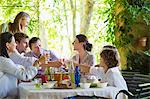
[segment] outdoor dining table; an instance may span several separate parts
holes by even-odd
[[[108,98],[112,97],[112,99],[115,99],[116,94],[118,93],[120,89],[119,89],[115,87],[108,86],[103,88],[95,88],[81,89],[80,87],[75,89],[47,89],[41,88],[39,89],[35,88],[33,83],[20,83],[19,86],[19,95],[20,99],[64,99],[65,97],[78,96],[76,95],[81,96],[93,96],[104,97]],[[122,94],[121,94],[118,99],[123,99],[124,95]]]

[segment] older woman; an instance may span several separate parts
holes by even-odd
[[[30,66],[29,66],[25,68],[23,66],[15,64],[9,57],[16,49],[16,45],[15,40],[12,34],[8,32],[7,32],[0,34],[0,98],[1,98],[9,96],[16,98],[15,97],[17,94],[17,79],[23,80],[27,80],[31,79],[37,74],[37,70],[36,67]]]
[[[13,23],[10,22],[9,24],[5,24],[5,23],[1,25],[0,29],[0,33],[6,32],[10,32],[14,34],[17,32],[25,32],[26,27],[28,27],[28,25],[30,18],[29,14],[28,14],[25,12],[19,12],[16,16]]]

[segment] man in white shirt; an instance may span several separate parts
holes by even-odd
[[[15,40],[17,45],[16,48],[20,54],[26,53],[27,51],[28,46],[29,48],[29,37],[24,33],[23,33],[19,32],[21,33],[16,33],[14,34]]]

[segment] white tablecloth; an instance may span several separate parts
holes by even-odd
[[[97,96],[109,98],[115,99],[116,94],[118,93],[120,89],[113,87],[107,86],[109,87],[101,88],[95,88],[83,89],[79,88],[75,89],[43,89],[45,88],[41,89],[36,89],[33,84],[29,83],[22,83],[20,84],[19,85],[19,93],[20,99],[62,99],[66,97],[74,96],[78,95],[83,96]],[[118,99],[123,99],[124,96],[122,95],[120,95]]]

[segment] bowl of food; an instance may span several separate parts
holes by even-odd
[[[86,81],[92,84],[95,84],[99,82],[98,79],[89,79]]]
[[[102,88],[107,86],[108,82],[99,82],[98,84],[97,82],[97,87]]]
[[[79,83],[80,87],[84,89],[86,89],[90,88],[91,83]]]
[[[95,83],[99,82],[96,76],[92,75],[89,76],[88,74],[87,78],[87,82],[92,83],[92,84]]]
[[[50,81],[46,83],[43,83],[43,87],[46,88],[53,88],[54,86],[57,82],[58,81]]]

